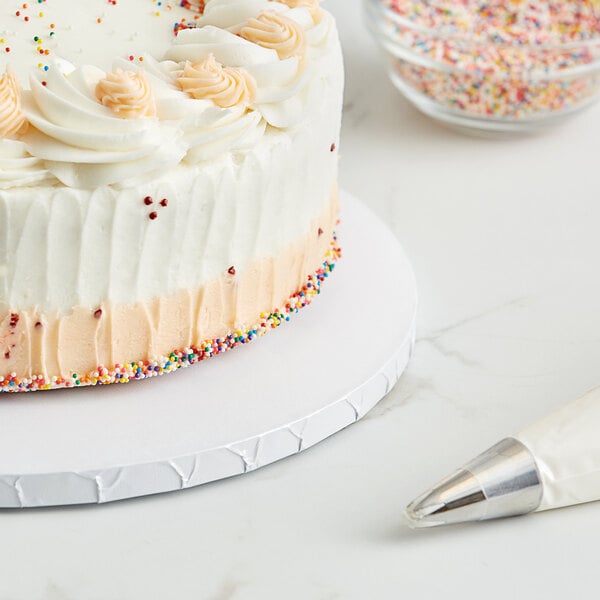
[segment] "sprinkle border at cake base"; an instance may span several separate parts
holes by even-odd
[[[174,350],[169,355],[122,364],[116,364],[110,368],[100,365],[94,371],[84,374],[72,373],[70,377],[56,376],[49,379],[41,375],[35,376],[30,379],[18,378],[15,373],[0,378],[0,393],[27,392],[115,384],[122,384],[164,375],[209,359],[251,342],[290,320],[291,316],[310,304],[321,292],[322,285],[333,271],[342,254],[335,233],[320,269],[308,276],[305,284],[289,298],[282,310],[275,308],[271,313],[262,313],[254,326],[241,330],[230,331],[225,337],[207,340],[198,346]]]

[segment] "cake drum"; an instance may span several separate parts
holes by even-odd
[[[324,286],[321,295],[283,326],[247,346],[163,377],[121,385],[0,396],[0,507],[34,507],[105,502],[182,489],[251,471],[307,449],[362,418],[391,390],[407,366],[414,342],[417,296],[413,271],[397,240],[384,224],[359,201],[343,193],[339,240],[345,254]]]

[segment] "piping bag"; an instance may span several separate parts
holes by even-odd
[[[502,440],[410,503],[405,513],[410,525],[417,528],[513,516],[600,500],[600,386],[576,400],[570,402],[513,436]]]

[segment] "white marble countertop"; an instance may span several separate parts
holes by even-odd
[[[411,366],[398,387],[363,421],[304,454],[242,477],[178,493],[99,507],[0,512],[0,600],[129,600],[133,599],[288,600],[478,598],[593,598],[597,584],[597,553],[592,547],[600,520],[600,503],[500,522],[413,533],[402,521],[401,509],[413,496],[483,449],[557,405],[600,382],[600,285],[598,276],[600,205],[597,183],[600,105],[543,136],[507,141],[480,140],[453,133],[419,115],[388,84],[377,50],[362,27],[359,0],[329,0],[328,5],[336,14],[346,50],[348,78],[341,185],[366,201],[391,224],[413,261],[420,287],[419,339]]]

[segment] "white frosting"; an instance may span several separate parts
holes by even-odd
[[[273,3],[268,0],[213,0],[207,4],[201,21],[203,25],[213,25],[220,28],[225,29],[237,26],[244,20],[254,17],[260,13],[271,10],[282,11],[289,11],[288,7],[282,4]]]
[[[95,88],[106,73],[94,67],[75,68],[57,62],[48,73],[32,75],[30,82],[31,90],[24,98],[24,111],[32,127],[22,138],[31,154],[46,161],[47,168],[65,185],[75,188],[93,189],[103,185],[126,182],[134,174],[139,177],[173,167],[179,163],[187,151],[176,128],[153,117],[131,120],[119,118],[108,108],[99,103],[95,96]]]
[[[159,118],[164,122],[172,122],[182,137],[182,143],[186,149],[184,160],[190,164],[217,158],[228,152],[237,152],[253,148],[263,136],[267,125],[258,112],[253,110],[248,111],[245,106],[223,109],[209,101],[193,99],[176,86],[177,75],[182,69],[182,65],[169,61],[158,62],[147,56],[143,67],[151,81],[156,94]],[[116,64],[122,67],[126,66],[125,62]]]
[[[53,183],[53,178],[41,160],[33,157],[27,152],[27,148],[23,142],[12,140],[0,140],[0,189],[19,186],[21,187]]]
[[[90,192],[53,188],[34,196],[25,188],[10,192],[0,191],[0,310],[5,302],[13,311],[35,307],[43,311],[68,311],[71,306],[98,306],[104,302],[125,303],[166,295],[182,289],[194,289],[223,274],[232,264],[241,272],[251,260],[275,256],[291,242],[309,233],[311,224],[321,213],[333,190],[337,173],[337,154],[330,151],[330,144],[338,140],[340,94],[332,91],[319,118],[311,121],[310,126],[293,132],[269,131],[255,150],[239,162],[228,156],[203,168],[182,165],[164,177],[135,189],[116,190],[107,186]],[[147,207],[143,201],[146,195],[152,196],[154,203]],[[147,217],[152,210],[159,214],[154,222]],[[168,207],[160,207],[161,198],[168,198]]]
[[[544,510],[593,501],[600,499],[600,438],[599,434],[600,420],[600,388],[597,388],[576,401],[570,402],[520,433],[515,437],[525,444],[536,458],[543,485],[543,500],[538,510]]]
[[[167,59],[178,62],[201,60],[212,54],[221,63],[246,69],[257,81],[256,111],[260,112],[269,125],[279,128],[288,128],[298,125],[315,105],[315,100],[322,95],[322,56],[332,51],[331,44],[324,43],[323,40],[332,40],[329,34],[332,24],[332,19],[328,14],[315,29],[314,44],[309,47],[315,55],[306,68],[302,68],[297,57],[280,60],[274,50],[266,49],[247,41],[228,31],[209,26],[180,32],[173,46],[166,54]],[[296,12],[284,6],[290,13]],[[217,3],[222,0],[212,0]]]
[[[73,306],[97,306],[105,302],[130,303],[201,286],[234,265],[240,269],[253,260],[275,255],[291,242],[307,234],[329,198],[337,177],[337,152],[330,146],[338,144],[343,82],[343,69],[337,33],[328,14],[309,34],[311,55],[304,73],[293,60],[277,62],[272,53],[225,32],[192,30],[177,41],[178,60],[184,60],[191,46],[210,46],[214,53],[232,51],[229,66],[244,66],[257,78],[260,99],[252,110],[221,109],[208,101],[191,99],[174,85],[172,75],[180,66],[177,62],[144,60],[145,71],[155,90],[158,117],[127,121],[116,118],[108,108],[89,102],[101,73],[96,68],[82,67],[73,70],[61,62],[51,75],[34,75],[24,104],[35,126],[17,147],[21,154],[13,161],[27,161],[25,149],[44,158],[46,167],[65,184],[40,187],[23,186],[0,190],[0,309],[68,312]],[[19,177],[49,177],[38,158],[22,163],[4,162],[0,144],[0,175],[9,168],[20,170]],[[261,9],[266,2],[210,0],[206,20],[219,6],[223,14],[237,15],[236,24],[248,5]],[[269,6],[306,20],[309,11],[268,2]],[[303,119],[301,127],[278,129],[266,124],[277,119],[292,124]],[[186,153],[185,160],[165,170],[164,166],[178,161]],[[154,198],[151,207],[144,204],[145,195]],[[166,208],[158,204],[163,197],[169,200]],[[47,8],[63,0],[48,0]],[[144,0],[126,0],[137,6]],[[62,6],[80,6],[69,1]],[[153,210],[159,218],[148,218]]]
[[[150,86],[158,108],[157,116],[133,120],[123,119],[98,102],[95,92],[97,84],[107,73],[96,66],[76,66],[62,59],[42,62],[48,70],[30,68],[29,89],[23,101],[25,115],[33,127],[21,138],[30,155],[43,161],[43,168],[67,187],[92,190],[105,185],[131,187],[156,176],[181,162],[196,163],[216,160],[227,154],[247,151],[255,147],[269,126],[285,130],[300,125],[317,109],[325,93],[327,78],[338,50],[332,17],[325,12],[316,24],[308,8],[293,8],[268,0],[208,0],[204,15],[196,21],[198,28],[181,31],[176,39],[163,19],[153,16],[143,35],[154,34],[157,20],[165,29],[156,37],[144,37],[156,57],[166,50],[164,62],[146,55],[133,62],[123,57],[115,59],[115,68],[135,71],[143,68],[148,71]],[[123,29],[123,23],[145,24],[157,4],[144,0],[129,0],[111,8],[103,4],[102,23],[91,26],[95,0],[89,2],[83,12],[69,0],[51,0],[43,5],[44,23],[54,20],[61,25],[53,30],[61,41],[60,51],[81,65],[82,59],[97,58],[93,33],[100,31],[104,51],[102,63],[106,62],[106,40],[110,40],[110,52],[116,55],[123,46],[130,48],[123,55],[133,52],[131,29]],[[194,62],[212,55],[225,66],[244,68],[257,84],[256,101],[250,105],[223,109],[211,101],[193,99],[176,86],[177,76],[187,61]],[[295,56],[281,61],[276,50],[263,48],[236,35],[248,18],[257,16],[266,11],[276,11],[297,23],[305,31],[308,46],[306,58]],[[18,30],[8,37],[18,42],[13,50],[18,73],[25,73],[32,48],[22,47],[27,34],[32,35],[31,23],[25,24],[22,17],[13,16]],[[3,187],[31,185],[17,173],[11,181],[6,172]],[[193,13],[171,5],[172,16],[192,18]],[[73,46],[73,37],[86,40],[84,48]],[[118,9],[122,16],[112,20],[111,9]],[[68,35],[76,24],[77,34]]]
[[[0,73],[7,64],[20,76],[22,85],[27,85],[27,74],[31,69],[44,73],[43,68],[54,57],[59,56],[77,65],[91,64],[105,71],[111,70],[114,58],[134,56],[136,60],[151,48],[155,57],[165,53],[173,40],[173,25],[184,18],[193,23],[194,13],[181,7],[179,0],[163,0],[160,7],[152,0],[118,0],[117,5],[112,5],[106,0],[48,0],[41,4],[34,0],[27,1],[28,9],[22,9],[23,0],[3,0],[0,4],[0,37],[6,42],[0,45]],[[39,54],[34,36],[41,38],[41,48],[50,52],[49,56]],[[11,52],[4,51],[7,46]],[[16,16],[18,10],[21,14]]]

